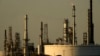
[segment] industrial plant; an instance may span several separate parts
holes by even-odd
[[[64,20],[63,27],[63,36],[62,38],[58,38],[56,39],[56,43],[54,43],[50,42],[48,35],[48,24],[44,24],[41,20],[41,27],[40,25],[41,34],[39,38],[39,45],[36,47],[34,47],[34,43],[29,43],[28,30],[28,15],[25,15],[24,20],[24,36],[22,42],[23,40],[23,45],[21,45],[20,33],[16,32],[15,34],[15,38],[14,39],[16,40],[13,40],[12,35],[12,27],[11,25],[8,29],[10,30],[5,30],[4,37],[5,35],[4,46],[4,56],[100,56],[100,45],[96,45],[94,39],[94,28],[93,17],[92,8],[93,10],[92,2],[93,4],[92,0],[90,0],[90,8],[88,10],[88,20],[87,18],[88,22],[88,32],[84,32],[83,35],[83,43],[81,45],[77,45],[78,40],[77,42],[76,29],[76,25],[77,25],[75,20],[76,18],[76,10],[75,5],[72,5],[72,16],[74,20],[73,25],[74,26],[69,26],[69,20],[67,19]]]

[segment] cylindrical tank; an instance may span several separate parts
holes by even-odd
[[[89,46],[91,45],[84,46],[80,46],[66,45],[45,45],[44,50],[46,51],[44,52],[46,55],[55,56],[59,56],[57,55],[62,56],[100,56],[100,46],[93,45]]]

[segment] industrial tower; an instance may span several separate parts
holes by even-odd
[[[41,22],[41,35],[40,40],[41,38],[40,45],[43,45],[43,22]]]
[[[9,51],[8,51],[10,55],[11,56],[13,56],[13,44],[12,33],[12,27],[9,27],[9,34],[8,32],[9,36],[8,41],[9,46],[7,47],[9,47]]]
[[[63,28],[64,32],[62,33],[64,33],[63,38],[64,36],[64,43],[69,44],[69,40],[68,33],[68,19],[65,19],[64,22],[64,30]]]
[[[14,48],[13,50],[14,46],[13,48],[14,44],[13,46],[14,42],[13,44],[12,33],[12,27],[11,26],[9,27],[8,38],[7,37],[7,31],[5,29],[5,37],[4,46],[5,56],[13,56],[14,54]]]
[[[41,29],[41,35],[39,36],[39,40],[38,51],[38,55],[43,55],[44,53],[44,49],[43,36],[43,22],[41,20],[41,26],[40,31]]]
[[[7,54],[7,31],[5,29],[5,34],[4,45],[4,55],[6,56]]]
[[[48,32],[48,24],[44,24],[44,39],[43,39],[45,43],[45,44],[49,44]]]
[[[24,50],[23,48],[24,54],[23,52],[24,56],[28,56],[29,55],[28,50],[28,39],[29,41],[28,36],[28,15],[25,15],[24,22]]]
[[[93,17],[93,12],[92,14],[93,9],[91,8],[93,8],[92,4],[92,0],[90,0],[90,9],[88,11],[88,43],[90,44],[94,44],[94,30]]]
[[[73,19],[74,17],[74,21],[73,32],[73,45],[77,45],[77,41],[76,32],[76,22],[75,21],[76,17],[75,12],[76,12],[75,5],[71,5],[73,6],[72,12],[73,10],[72,15]]]

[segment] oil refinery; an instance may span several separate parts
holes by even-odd
[[[56,43],[54,43],[50,42],[48,35],[48,24],[44,24],[41,20],[41,27],[40,25],[41,34],[39,38],[39,43],[37,47],[34,47],[34,43],[29,43],[28,30],[28,19],[29,19],[27,14],[25,15],[24,20],[24,36],[22,42],[23,40],[23,45],[21,45],[20,35],[17,31],[15,34],[15,38],[14,39],[16,40],[13,40],[12,35],[12,26],[9,27],[8,32],[6,29],[4,35],[5,36],[4,45],[4,56],[100,56],[100,45],[95,44],[94,37],[94,30],[93,15],[92,11],[93,11],[92,0],[90,0],[90,8],[88,10],[88,20],[87,18],[88,22],[88,25],[87,29],[88,27],[88,32],[84,32],[83,35],[83,43],[81,45],[77,45],[78,39],[77,41],[76,30],[76,25],[77,25],[75,20],[76,18],[76,9],[75,5],[72,5],[72,16],[74,20],[73,25],[74,26],[69,26],[69,20],[67,19],[64,20],[63,27],[63,37],[59,38],[56,39]]]

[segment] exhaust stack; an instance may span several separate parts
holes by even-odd
[[[25,15],[24,22],[24,51],[23,49],[24,53],[24,56],[28,56],[28,39],[29,41],[28,36],[28,15]]]
[[[39,38],[39,42],[40,42],[38,46],[38,53],[39,55],[43,55],[44,53],[44,49],[43,36],[43,22],[41,22],[41,26],[40,31],[41,29],[41,34]]]
[[[76,10],[75,5],[71,5],[73,6],[72,12],[73,10],[72,17],[74,18],[74,22],[73,31],[73,45],[77,45],[77,41],[76,32],[76,24],[75,20],[76,18],[76,14],[75,16]]]
[[[93,11],[92,6],[93,8],[92,4],[92,0],[90,0],[90,9],[88,11],[88,34],[89,40],[88,38],[89,44],[94,44],[94,27],[93,20],[93,16],[92,9]]]
[[[7,55],[6,50],[7,52],[7,31],[5,29],[5,34],[4,45],[4,55],[6,56]]]

